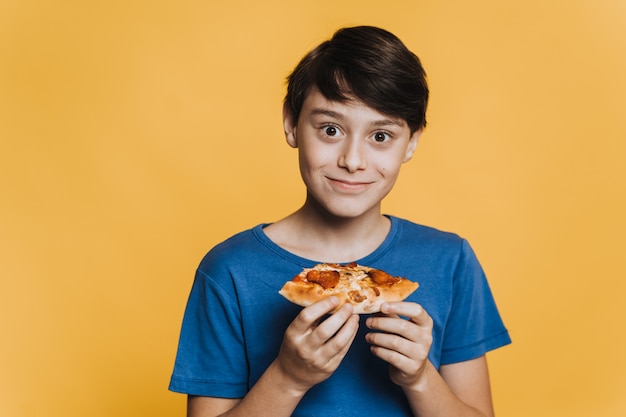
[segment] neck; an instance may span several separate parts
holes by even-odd
[[[278,245],[291,252],[306,258],[323,262],[346,263],[362,258],[375,251],[385,239],[390,229],[390,220],[381,214],[379,207],[369,212],[353,218],[346,218],[329,215],[329,213],[315,208],[314,204],[305,203],[303,207],[286,218],[266,228],[267,235]]]
[[[341,217],[333,215],[324,210],[316,204],[305,203],[294,215],[304,227],[309,228],[311,233],[317,235],[328,236],[332,239],[337,238],[341,238],[344,244],[354,241],[368,240],[372,238],[372,233],[379,232],[383,229],[387,229],[388,219],[380,214],[380,206],[360,215],[355,217]],[[366,240],[361,238],[369,236]]]

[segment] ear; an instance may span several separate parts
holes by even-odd
[[[420,138],[424,128],[420,128],[420,129],[414,132],[411,136],[408,143],[404,158],[403,159],[403,163],[405,163],[411,160],[418,144]]]
[[[293,148],[297,148],[296,127],[296,123],[293,113],[286,102],[283,105],[283,122],[285,135],[287,143]]]

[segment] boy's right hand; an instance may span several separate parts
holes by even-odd
[[[339,300],[335,297],[329,297],[303,309],[294,320],[287,329],[276,361],[279,368],[288,379],[292,380],[294,384],[293,388],[300,390],[304,393],[313,386],[327,379],[337,368],[345,356],[355,337],[359,326],[359,316],[352,313],[352,305],[347,303],[326,319],[321,321],[324,315],[329,313],[337,307]]]

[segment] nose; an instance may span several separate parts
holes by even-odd
[[[342,168],[344,168],[350,172],[356,172],[365,169],[367,166],[367,161],[364,144],[357,140],[353,139],[345,141],[345,142],[338,159],[338,165]]]

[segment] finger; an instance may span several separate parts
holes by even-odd
[[[427,358],[429,353],[432,341],[431,336],[427,335],[419,342],[415,342],[394,334],[384,333],[370,333],[366,335],[366,339],[371,345],[372,352],[377,356],[387,361],[396,367],[406,369],[411,364],[404,362],[405,358],[412,362],[421,362]]]
[[[407,317],[412,321],[422,326],[432,326],[432,319],[421,305],[411,302],[389,302],[381,304],[381,312],[387,315],[395,315]]]
[[[353,306],[347,302],[339,308],[336,312],[331,315],[318,325],[311,335],[313,341],[319,344],[324,344],[339,332],[339,331],[347,322],[351,318],[353,310]]]
[[[303,332],[312,327],[325,315],[329,313],[336,308],[339,303],[338,297],[331,296],[315,303],[303,309],[296,317],[292,323],[293,330]]]
[[[366,334],[366,338],[367,342],[374,346],[401,353],[409,356],[411,350],[415,344],[415,343],[405,338],[395,334],[385,333],[375,333]]]
[[[375,345],[374,344],[371,348],[372,353],[376,356],[385,361],[405,374],[411,374],[417,372],[423,360],[427,359],[427,355],[420,355],[421,360],[417,360],[398,351]]]
[[[367,319],[366,326],[371,329],[386,333],[398,335],[402,336],[402,337],[412,341],[419,341],[423,334],[427,334],[431,332],[430,328],[426,327],[421,327],[416,323],[394,316],[389,317],[371,317]]]
[[[359,325],[359,315],[352,315],[337,332],[322,348],[323,353],[331,357],[336,357],[340,359],[345,355],[356,337]]]

